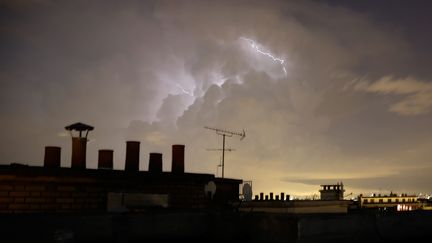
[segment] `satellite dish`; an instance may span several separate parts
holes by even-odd
[[[213,197],[216,191],[216,184],[212,181],[210,181],[205,185],[204,190],[205,195],[209,197],[211,199],[213,199]]]
[[[252,199],[252,186],[248,183],[247,183],[243,185],[243,190],[242,188],[243,192],[244,200],[247,201],[251,201]]]

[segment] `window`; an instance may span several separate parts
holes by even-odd
[[[383,203],[383,199],[379,199],[379,203]]]
[[[388,199],[387,202],[390,203],[393,201],[390,199]]]
[[[364,203],[368,203],[368,199],[364,199],[363,201]]]
[[[405,202],[405,199],[402,199],[402,202]]]
[[[399,202],[399,199],[395,199],[395,202]]]

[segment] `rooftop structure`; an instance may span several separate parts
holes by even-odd
[[[340,183],[338,182],[337,184],[321,185],[322,189],[320,191],[320,196],[321,200],[343,200],[344,198],[344,192],[345,192],[343,183],[341,181]]]
[[[74,168],[81,169],[85,169],[86,167],[86,147],[88,139],[87,139],[89,131],[93,131],[94,127],[78,122],[65,127],[66,130],[70,131],[71,136],[72,140],[72,156],[71,167]],[[77,134],[72,131],[77,131],[78,133]],[[85,132],[85,135],[83,135],[83,132]]]
[[[421,207],[421,203],[418,199],[418,196],[414,195],[403,194],[399,195],[392,193],[389,195],[385,195],[377,194],[379,195],[374,194],[370,196],[359,195],[358,199],[360,208],[365,209],[378,209],[383,210],[404,211],[410,211],[422,208]]]
[[[202,208],[227,205],[229,202],[238,200],[239,192],[239,186],[243,180],[216,178],[211,174],[186,173],[184,167],[185,145],[179,144],[172,145],[172,171],[162,171],[163,166],[162,153],[150,153],[148,165],[148,171],[139,171],[139,163],[140,141],[126,141],[126,149],[125,170],[113,170],[113,150],[105,149],[99,150],[98,169],[86,169],[85,155],[88,132],[95,129],[91,126],[80,123],[76,123],[66,127],[66,130],[79,131],[79,135],[72,135],[72,159],[71,168],[62,168],[60,164],[61,148],[54,146],[45,147],[44,167],[17,164],[7,165],[0,165],[0,213],[33,212],[104,212],[120,210],[135,211],[145,210],[150,207],[169,208]],[[209,196],[207,188],[211,183],[213,193]]]
[[[240,211],[247,211],[276,213],[291,214],[303,214],[326,213],[347,213],[350,207],[354,202],[350,200],[343,200],[343,183],[338,183],[334,185],[322,185],[321,196],[321,200],[291,200],[290,196],[283,193],[276,195],[272,192],[267,195],[262,194],[256,195],[254,200],[241,202],[240,206]]]

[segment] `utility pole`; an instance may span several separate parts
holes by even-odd
[[[244,130],[241,132],[234,132],[226,130],[215,128],[213,128],[205,126],[204,128],[206,129],[213,130],[215,131],[217,135],[221,135],[223,138],[222,149],[220,149],[222,152],[222,165],[221,163],[222,171],[222,178],[224,178],[224,159],[225,151],[233,151],[233,149],[225,149],[225,137],[231,137],[235,135],[238,136],[240,136],[240,140],[242,140],[244,139],[246,135]],[[217,150],[219,150],[218,148]]]

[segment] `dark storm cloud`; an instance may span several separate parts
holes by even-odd
[[[142,141],[141,169],[147,169],[148,152],[164,152],[164,170],[170,170],[170,144],[186,143],[186,171],[215,173],[220,159],[219,153],[205,151],[221,146],[221,137],[202,127],[207,126],[226,128],[236,131],[246,130],[247,138],[242,141],[235,137],[228,139],[227,146],[237,150],[226,155],[226,176],[253,180],[257,190],[291,191],[300,194],[318,189],[300,180],[291,183],[285,179],[295,175],[307,179],[343,178],[376,183],[376,188],[385,187],[382,177],[396,183],[401,175],[429,166],[431,142],[424,130],[430,117],[430,82],[424,70],[413,63],[418,51],[411,37],[394,26],[379,21],[367,11],[362,12],[354,5],[341,6],[320,1],[42,1],[2,2],[0,49],[5,54],[0,57],[1,113],[0,125],[9,128],[1,145],[1,162],[19,161],[40,164],[44,145],[62,145],[63,166],[68,166],[70,141],[63,131],[64,126],[76,121],[86,122],[96,127],[89,144],[89,167],[96,167],[97,148],[115,148],[115,168],[123,168],[125,141],[131,139]],[[421,181],[412,180],[406,188],[414,191]],[[352,181],[360,189],[374,189]]]

